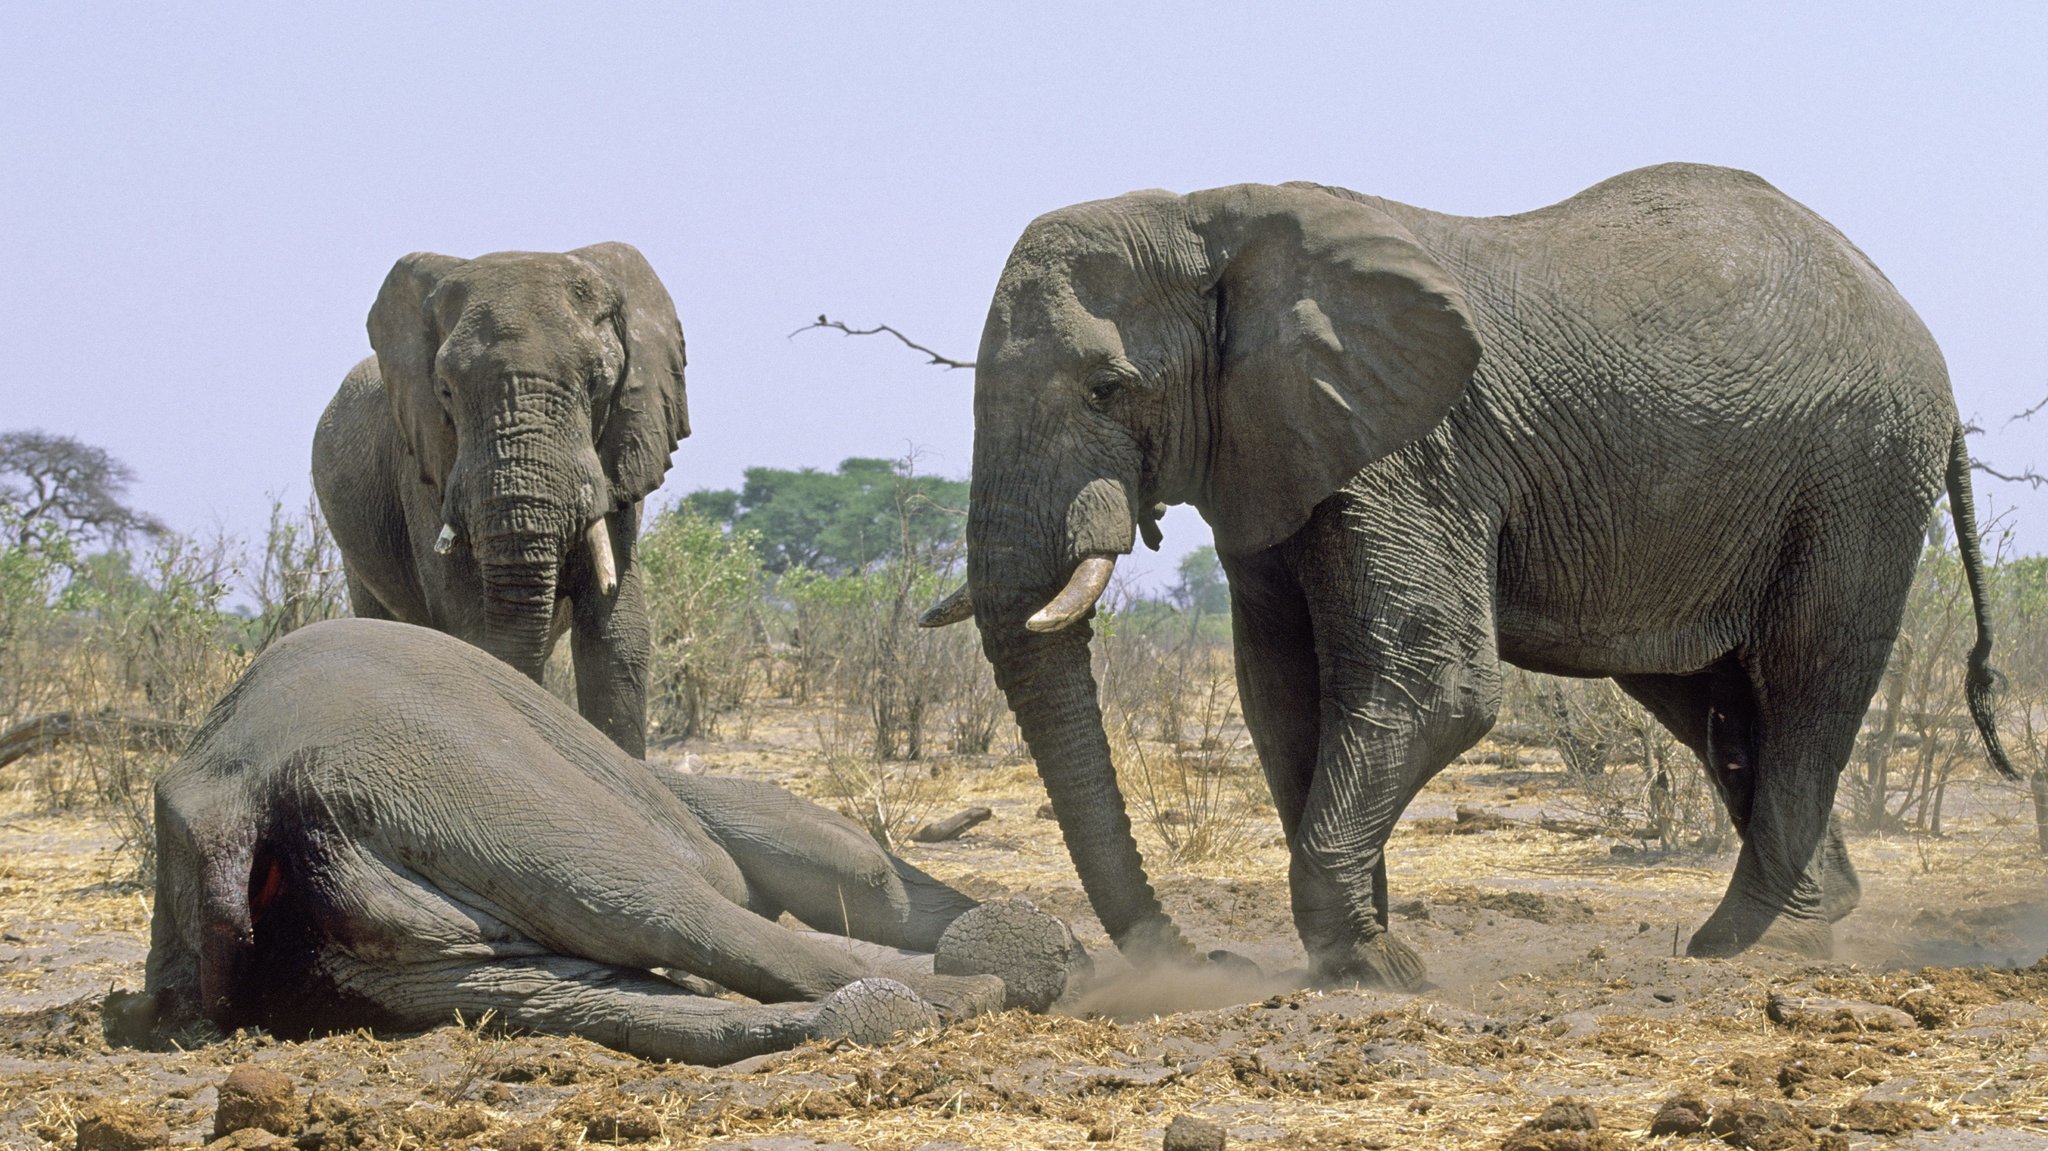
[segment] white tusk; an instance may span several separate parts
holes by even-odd
[[[923,628],[940,628],[972,618],[974,609],[969,587],[964,581],[957,589],[920,614],[916,623]]]
[[[1106,588],[1113,572],[1115,561],[1114,555],[1093,555],[1082,560],[1061,592],[1051,601],[1027,620],[1025,626],[1035,632],[1049,632],[1063,629],[1084,616],[1095,604]]]
[[[446,555],[451,551],[456,537],[452,524],[444,523],[433,543],[432,548],[435,554]]]
[[[600,515],[587,530],[585,539],[590,552],[600,592],[606,596],[611,596],[619,586],[615,559],[606,518]]]

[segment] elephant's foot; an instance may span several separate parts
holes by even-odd
[[[919,996],[937,1009],[944,1021],[951,1022],[1001,1010],[1005,1004],[1006,993],[1003,979],[993,974],[906,974],[896,976]]]
[[[936,1029],[941,1023],[939,1010],[903,983],[880,977],[858,980],[839,989],[818,1004],[809,1029],[813,1038],[846,1040],[865,1045],[881,1044],[904,1032]]]
[[[1687,954],[1694,957],[1730,957],[1752,948],[1766,948],[1818,959],[1833,958],[1832,931],[1828,920],[1797,917],[1777,911],[1724,903],[1694,935],[1688,944]]]
[[[1319,951],[1311,956],[1315,983],[1326,986],[1370,986],[1410,992],[1420,990],[1426,982],[1426,967],[1417,952],[1383,930],[1336,949]]]
[[[1086,951],[1063,922],[1019,900],[984,903],[955,919],[938,941],[933,968],[938,975],[993,975],[1001,978],[1005,988],[1004,1007],[1043,1012],[1071,990],[1076,990],[1093,972],[1093,963]]]

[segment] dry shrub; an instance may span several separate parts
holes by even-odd
[[[1643,707],[1611,680],[1570,679],[1550,676],[1506,667],[1502,724],[1512,724],[1556,748],[1568,769],[1570,786],[1563,804],[1576,814],[1618,835],[1654,842],[1665,852],[1684,846],[1716,852],[1728,845],[1731,828],[1724,808],[1694,754],[1682,745]]]
[[[1248,845],[1256,836],[1268,799],[1241,719],[1233,660],[1219,623],[1227,625],[1226,618],[1120,595],[1123,607],[1103,612],[1097,622],[1096,660],[1105,728],[1109,736],[1121,789],[1160,838],[1174,862],[1189,863],[1216,858]]]

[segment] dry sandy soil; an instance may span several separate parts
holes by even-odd
[[[1673,955],[1723,890],[1731,857],[1647,854],[1618,839],[1543,830],[1540,817],[1567,813],[1573,796],[1556,765],[1460,763],[1431,785],[1410,811],[1390,851],[1397,930],[1425,955],[1435,985],[1420,994],[1294,991],[1285,984],[1177,986],[1127,978],[1081,896],[1028,764],[1002,756],[945,764],[943,813],[974,803],[996,815],[957,842],[906,849],[914,862],[980,897],[1021,895],[1070,920],[1101,966],[1095,987],[1051,1016],[996,1014],[875,1049],[813,1047],[719,1070],[644,1063],[581,1041],[503,1034],[471,1022],[416,1036],[348,1034],[289,1044],[258,1033],[191,1037],[167,1052],[112,1048],[102,1039],[99,1000],[111,987],[140,987],[150,900],[112,826],[94,817],[39,812],[22,763],[0,775],[0,1148],[89,1146],[118,1147],[117,1133],[162,1122],[174,1144],[211,1142],[220,1083],[242,1063],[282,1072],[297,1089],[284,1139],[244,1131],[232,1145],[306,1148],[569,1147],[589,1142],[653,1146],[952,1148],[1159,1146],[1167,1123],[1186,1112],[1226,1126],[1232,1146],[1601,1148],[1621,1145],[2048,1149],[2048,866],[2034,852],[2022,792],[1971,784],[1952,794],[1946,839],[1855,838],[1867,902],[1838,929],[1839,960],[1823,966],[1769,954],[1706,962]],[[1192,938],[1245,953],[1274,973],[1299,966],[1276,827],[1262,812],[1248,847],[1209,863],[1154,867],[1165,902]],[[770,704],[748,741],[701,743],[659,754],[817,790],[815,719]],[[1459,833],[1451,815],[1459,805],[1511,817],[1504,827]],[[1676,1096],[1709,1128],[1687,1133]],[[1140,836],[1155,862],[1163,851],[1148,829]],[[1553,1131],[1525,1126],[1548,1110]]]

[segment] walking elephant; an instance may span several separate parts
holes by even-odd
[[[144,992],[109,1014],[129,1039],[203,1017],[224,1029],[253,1024],[287,1035],[369,1026],[414,1030],[491,1011],[509,1025],[584,1037],[646,1057],[721,1063],[823,1036],[867,1041],[1006,1003],[1043,1008],[1085,970],[1086,956],[1060,922],[1014,902],[982,905],[882,850],[853,822],[765,783],[681,774],[629,758],[560,702],[477,648],[429,630],[383,621],[343,620],[309,626],[270,647],[208,716],[185,756],[156,782],[157,890]],[[772,921],[782,912],[846,938],[793,931]],[[705,997],[722,987],[759,1002]]]
[[[537,681],[560,633],[570,631],[580,709],[612,741],[636,756],[644,753],[650,635],[636,550],[642,498],[662,483],[676,442],[688,435],[683,336],[670,296],[640,253],[624,243],[605,243],[561,254],[504,252],[467,260],[428,253],[409,254],[393,266],[368,316],[373,354],[350,371],[320,420],[313,443],[313,477],[320,504],[343,555],[353,613],[432,627],[482,647]]]
[[[1384,848],[1396,818],[1425,782],[1490,729],[1500,702],[1500,660],[1551,674],[1613,678],[1703,759],[1744,840],[1728,891],[1689,949],[1716,956],[1763,944],[1824,956],[1859,887],[1829,820],[1837,779],[1886,663],[1935,501],[1946,486],[1978,612],[1966,696],[1994,764],[2009,771],[1990,719],[1989,636],[1962,433],[1937,345],[1894,287],[1836,229],[1752,174],[1678,163],[1622,174],[1558,204],[1516,216],[1464,219],[1312,183],[1134,194],[1050,212],[1027,227],[1000,276],[978,353],[967,587],[928,613],[932,625],[972,616],[1041,773],[1084,887],[1106,927],[1127,953],[1186,954],[1148,883],[1110,763],[1086,653],[1090,609],[1137,531],[1155,546],[1161,505],[1192,502],[1210,524],[1229,579],[1242,708],[1287,836],[1293,917],[1320,978],[1415,987],[1425,974],[1414,951],[1388,935]]]

